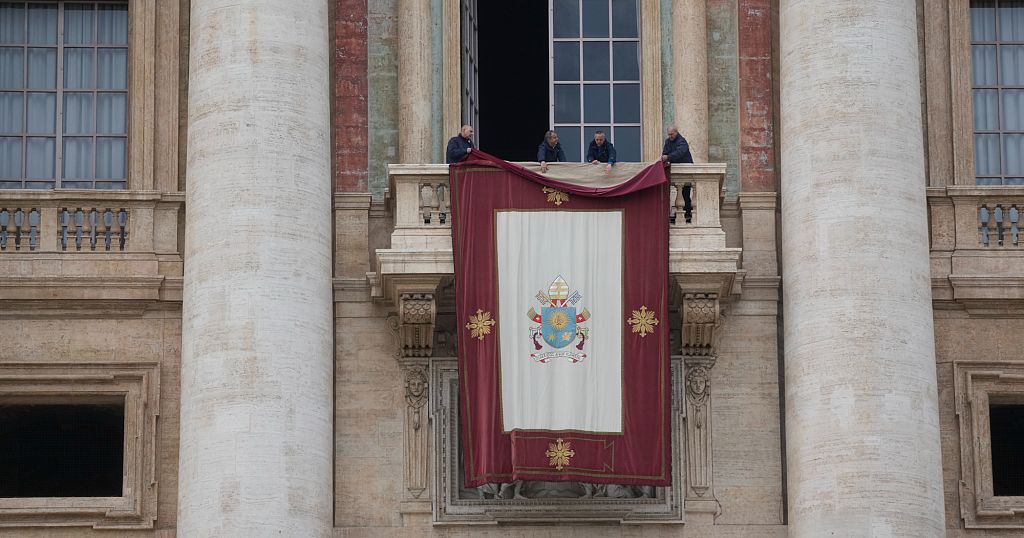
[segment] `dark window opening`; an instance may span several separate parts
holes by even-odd
[[[993,481],[993,491],[995,496],[1024,496],[1024,405],[991,405],[990,410],[991,454]]]
[[[72,403],[0,403],[0,497],[122,497],[124,429],[124,401],[90,402],[86,404]]]
[[[547,0],[523,0],[513,4],[505,2],[477,1],[479,31],[478,38],[479,57],[487,60],[479,63],[479,123],[478,127],[480,149],[510,161],[535,161],[537,148],[549,126],[549,37]]]

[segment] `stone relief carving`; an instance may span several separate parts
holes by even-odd
[[[406,464],[406,488],[414,498],[420,497],[426,489],[428,484],[429,454],[429,440],[428,429],[424,423],[424,410],[428,401],[428,394],[429,384],[425,364],[413,364],[405,367],[405,386],[406,414],[405,432],[406,448],[405,460]]]
[[[715,332],[720,323],[721,313],[718,297],[714,294],[684,293],[682,306],[683,322],[683,358],[685,370],[685,397],[687,456],[687,510],[708,511],[718,510],[714,499],[712,455],[710,370],[714,367],[717,356]]]
[[[656,488],[652,486],[642,486],[607,484],[597,484],[578,482],[530,481],[515,481],[508,483],[493,483],[475,488],[463,488],[460,493],[462,498],[496,499],[501,500],[524,499],[588,499],[597,498],[620,499],[656,499]]]
[[[401,293],[399,300],[399,320],[400,356],[405,357],[428,357],[432,356],[436,308],[434,298],[434,293]]]

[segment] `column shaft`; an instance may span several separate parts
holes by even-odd
[[[695,162],[707,162],[709,138],[708,133],[709,111],[708,102],[708,65],[706,0],[674,0],[672,9],[673,51],[664,51],[672,54],[673,61],[672,70],[676,95],[673,112],[675,121],[681,133],[685,136],[691,147],[691,152]]]
[[[186,242],[181,379],[181,432],[179,461],[178,536],[290,536],[327,537],[332,533],[332,362],[331,209],[328,4],[323,0],[193,0],[191,6]]]
[[[399,114],[399,162],[404,163],[428,163],[432,161],[432,131],[431,120],[432,96],[431,25],[432,17],[429,0],[398,0],[398,72]]]
[[[790,537],[944,536],[943,500],[926,212],[917,29],[915,3],[908,0],[781,0],[782,223],[785,330],[786,417]]]

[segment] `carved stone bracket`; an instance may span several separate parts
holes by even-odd
[[[715,356],[715,330],[719,324],[721,316],[719,302],[717,294],[709,293],[685,293],[683,299],[683,356]]]
[[[399,357],[432,357],[436,313],[435,292],[401,293],[398,298],[398,321]]]
[[[405,430],[405,485],[412,497],[419,498],[428,487],[429,439],[427,422],[428,416],[428,402],[429,386],[427,365],[423,363],[407,363],[404,369],[406,411]]]
[[[711,390],[710,373],[717,359],[716,331],[721,321],[721,309],[717,293],[684,293],[682,305],[683,328],[682,333],[682,347],[685,372],[685,393],[687,468],[686,511],[715,513],[718,509],[713,487]]]

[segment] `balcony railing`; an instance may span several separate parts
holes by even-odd
[[[147,191],[67,190],[0,190],[0,273],[6,276],[0,284],[0,300],[100,299],[107,300],[180,300],[182,260],[179,250],[179,218],[184,199],[183,193],[162,193]]]
[[[448,166],[436,164],[391,164],[389,168],[390,184],[387,197],[395,218],[390,248],[377,250],[377,270],[369,276],[375,296],[393,298],[395,282],[404,278],[451,275],[454,271],[451,236],[451,203]],[[670,270],[673,274],[698,277],[716,288],[714,292],[726,295],[733,291],[740,253],[739,248],[726,248],[720,213],[726,164],[672,164],[670,179],[672,188],[669,207],[665,208],[670,220]],[[689,187],[692,207],[688,214],[685,210],[683,189]]]

